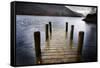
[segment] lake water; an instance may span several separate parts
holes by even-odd
[[[19,65],[29,65],[34,64],[35,58],[34,42],[34,32],[36,31],[40,31],[41,33],[41,44],[43,44],[45,41],[45,24],[49,24],[47,23],[52,22],[53,30],[60,29],[65,30],[65,25],[67,21],[68,23],[68,33],[70,33],[71,27],[71,25],[74,25],[74,36],[73,41],[75,45],[74,46],[76,47],[78,40],[78,35],[79,31],[84,31],[84,39],[83,54],[83,61],[96,61],[97,57],[97,43],[95,42],[97,42],[96,38],[97,40],[96,35],[97,35],[96,28],[97,28],[95,24],[87,24],[86,22],[82,21],[83,17],[65,17],[49,16],[36,16],[20,15],[16,15],[16,64]],[[41,45],[41,48],[45,46],[44,45]]]

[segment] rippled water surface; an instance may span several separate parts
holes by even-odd
[[[97,46],[96,43],[97,45],[96,40],[96,25],[94,24],[88,24],[83,21],[82,22],[83,17],[58,17],[54,16],[56,17],[52,16],[54,17],[50,16],[36,16],[20,15],[16,15],[16,64],[19,65],[25,65],[34,64],[35,60],[35,56],[34,43],[34,32],[36,31],[40,31],[41,33],[41,43],[44,43],[45,41],[45,24],[48,24],[49,20],[50,21],[52,22],[53,30],[60,29],[65,30],[65,25],[67,21],[68,23],[68,31],[70,34],[71,26],[72,25],[74,25],[74,44],[77,44],[73,46],[76,46],[77,45],[78,39],[78,35],[79,31],[84,31],[84,40],[83,55],[83,61],[95,61],[97,56],[96,55]],[[41,48],[45,46],[43,45],[41,45]]]

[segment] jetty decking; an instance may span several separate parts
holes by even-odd
[[[82,40],[78,42],[82,42],[80,43],[78,43],[77,47],[72,46],[74,45],[73,43],[73,39],[74,25],[71,26],[71,30],[69,34],[68,31],[68,24],[66,24],[66,30],[62,29],[53,29],[52,31],[52,27],[49,23],[49,27],[47,23],[46,25],[46,39],[44,48],[39,48],[41,47],[39,46],[38,48],[36,44],[35,46],[37,47],[36,50],[37,59],[35,60],[37,60],[36,63],[38,64],[42,64],[57,63],[72,62],[76,62],[80,61],[81,51],[82,53],[82,47],[84,35],[82,34],[85,32],[80,32],[79,35],[79,40],[82,39]],[[38,45],[40,45],[42,44],[39,44],[40,40],[37,40]],[[40,32],[37,33],[40,34]],[[40,39],[39,37],[38,39]],[[41,49],[41,51],[39,50]],[[40,51],[37,51],[38,50]]]
[[[70,62],[76,62],[78,57],[77,52],[77,48],[73,47],[73,42],[71,46],[69,42],[70,40],[68,38],[67,36],[66,38],[66,34],[65,31],[61,30],[57,29],[59,30],[53,31],[51,39],[50,38],[46,41],[45,46],[46,47],[42,49],[42,63],[55,63]]]

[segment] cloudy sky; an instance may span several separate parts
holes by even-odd
[[[89,13],[95,13],[96,12],[96,8],[92,7],[86,7],[74,6],[65,6],[65,7],[69,8],[74,11],[80,13],[84,14],[82,15],[87,15]]]

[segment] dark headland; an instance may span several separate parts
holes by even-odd
[[[85,19],[83,19],[85,22],[90,23],[96,24],[97,22],[97,13],[92,13],[94,14],[88,14]]]

